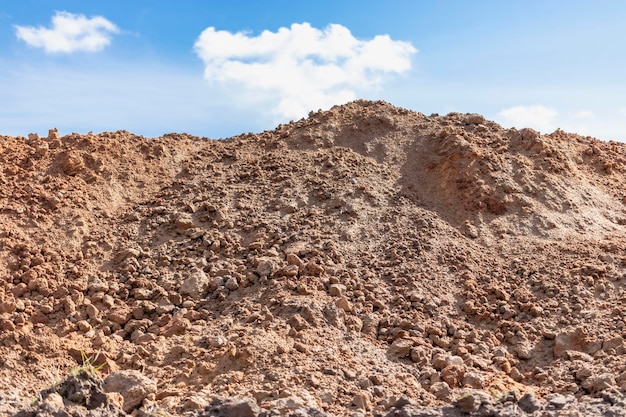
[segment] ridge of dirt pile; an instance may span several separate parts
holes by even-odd
[[[547,135],[528,129],[504,129],[476,114],[422,115],[381,102],[356,101],[268,131],[217,141],[177,133],[149,140],[124,131],[96,134],[20,138],[0,137],[0,405],[0,412],[15,410],[12,394],[28,399],[58,383],[87,356],[113,381],[107,395],[120,394],[123,411],[162,409],[175,415],[207,409],[215,398],[250,397],[264,410],[321,410],[330,415],[383,415],[398,411],[403,396],[419,407],[450,405],[469,389],[497,396],[513,391],[544,397],[553,392],[582,400],[585,396],[622,395],[626,392],[626,145],[556,131]]]

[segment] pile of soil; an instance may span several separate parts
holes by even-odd
[[[57,390],[81,367],[94,367],[103,384],[97,402],[73,405],[72,416],[106,412],[145,415],[231,415],[210,411],[222,404],[248,404],[242,415],[418,415],[460,405],[462,412],[485,412],[484,404],[533,404],[528,414],[593,401],[617,414],[624,411],[626,370],[626,145],[557,131],[547,135],[528,129],[506,129],[475,114],[422,115],[381,102],[356,101],[268,131],[216,141],[177,133],[150,140],[124,131],[60,137],[53,129],[47,138],[0,137],[0,411],[9,414],[50,403],[68,407],[73,400]]]

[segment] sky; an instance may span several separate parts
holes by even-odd
[[[308,113],[357,99],[381,100],[425,114],[478,113],[507,127],[531,127],[545,134],[560,129],[605,140],[626,141],[626,2],[619,0],[512,0],[508,1],[424,0],[319,0],[314,3],[289,0],[242,1],[184,0],[177,2],[157,0],[110,1],[64,0],[0,0],[0,135],[25,136],[31,132],[46,136],[49,128],[57,127],[61,134],[126,130],[150,138],[177,131],[215,139],[272,129],[279,124],[306,117]]]

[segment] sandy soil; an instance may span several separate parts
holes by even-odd
[[[545,399],[551,393],[574,398],[626,394],[626,145],[560,132],[541,134],[530,129],[505,129],[477,114],[422,115],[381,102],[356,101],[268,131],[217,141],[177,133],[150,140],[127,132],[23,138],[0,137],[0,405],[9,414],[61,381],[87,357],[110,382],[131,374],[137,379],[108,392],[127,413],[159,409],[173,415],[204,410],[215,397],[251,397],[263,409],[288,410],[305,407],[338,416],[388,414],[403,396],[419,407],[447,405],[474,389],[496,398],[512,391]],[[144,389],[137,404],[126,393],[133,385]]]

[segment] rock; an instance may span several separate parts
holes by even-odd
[[[106,292],[109,290],[109,286],[107,282],[97,277],[93,277],[89,279],[88,284],[88,291],[90,291],[94,293],[101,292]],[[132,249],[128,249],[134,252],[132,253],[137,253],[136,257],[137,256],[139,255],[139,251]],[[132,255],[127,255],[130,256]]]
[[[364,393],[360,393],[362,394],[358,394],[353,398],[351,403],[358,409],[366,411],[371,409],[370,400],[369,396]]]
[[[452,391],[450,387],[447,383],[443,382],[437,382],[432,384],[429,390],[437,399],[444,401],[450,401],[452,398]]]
[[[77,326],[81,332],[87,332],[92,329],[92,326],[85,320],[81,320],[76,323]]]
[[[300,315],[299,314],[295,314],[288,320],[288,324],[295,329],[295,330],[300,331],[309,327],[309,325],[307,321]]]
[[[47,397],[43,399],[43,405],[46,410],[52,413],[56,413],[64,408],[64,403],[63,398],[60,394],[56,392],[51,392]]]
[[[124,305],[118,308],[111,311],[108,316],[108,319],[113,322],[119,324],[123,326],[131,319],[132,312],[128,306]]]
[[[299,268],[303,268],[304,264],[302,260],[294,253],[287,253],[286,260],[289,265],[293,265],[298,267]]]
[[[555,395],[548,399],[548,404],[558,410],[562,409],[566,405],[570,403],[575,402],[575,397],[574,397],[570,395]]]
[[[177,233],[182,233],[185,231],[194,227],[194,223],[191,214],[187,213],[177,213],[174,217],[174,228]]]
[[[268,277],[272,275],[276,269],[276,265],[274,261],[272,259],[266,258],[265,259],[261,259],[258,263],[255,272],[261,277]]]
[[[427,364],[430,360],[430,353],[425,347],[421,346],[417,346],[411,349],[410,357],[413,362],[423,366]]]
[[[431,364],[435,369],[440,370],[444,369],[446,367],[450,364],[450,355],[442,353],[438,353],[434,355],[432,359]],[[461,362],[462,364],[462,359]]]
[[[569,350],[580,351],[592,355],[602,348],[602,343],[599,341],[590,339],[586,332],[581,326],[576,329],[558,334],[554,339],[553,352],[556,358],[566,358],[567,356],[566,352]]]
[[[608,373],[605,373],[597,375],[592,375],[585,379],[581,384],[584,389],[592,393],[600,392],[615,386],[616,384],[615,378],[612,374]]]
[[[485,379],[480,373],[473,371],[468,371],[464,376],[461,383],[465,386],[476,389],[482,389],[485,383]]]
[[[156,393],[157,389],[157,385],[155,381],[147,377],[140,372],[135,370],[124,370],[110,373],[104,380],[104,389],[107,393],[116,392],[120,393],[124,400],[124,405],[123,410],[128,413],[140,406],[143,401],[149,394]]]
[[[411,353],[411,349],[413,345],[413,341],[406,339],[397,339],[390,345],[387,352],[390,356],[399,358],[403,358],[407,357]]]
[[[204,398],[199,395],[193,395],[187,399],[184,403],[182,407],[183,411],[188,411],[199,410],[204,408],[207,406],[207,402]]]
[[[187,295],[195,299],[203,298],[205,294],[209,287],[209,277],[202,270],[196,269],[189,273],[189,275],[184,281],[179,290],[181,295]]]
[[[212,400],[209,406],[207,406],[202,414],[203,416],[228,417],[258,417],[262,410],[261,409],[253,398],[246,397],[240,398],[221,398],[217,397]]]
[[[520,408],[526,413],[531,414],[540,409],[541,405],[540,401],[532,393],[526,392],[517,403]]]
[[[465,371],[465,367],[462,365],[449,365],[442,369],[440,373],[443,380],[445,382],[451,387],[455,387],[459,386],[464,377]]]
[[[305,271],[310,275],[315,276],[320,276],[325,272],[324,268],[313,261],[309,261],[304,267]]]
[[[17,303],[14,301],[5,300],[7,301],[4,301],[0,302],[0,313],[13,313],[17,308]]]
[[[177,335],[181,335],[191,328],[191,322],[186,318],[177,317],[169,322],[160,330],[160,334],[165,337],[171,337]]]
[[[288,265],[283,267],[282,267],[276,271],[275,275],[278,276],[290,277],[294,277],[298,276],[299,271],[299,267],[296,265]]]
[[[60,166],[63,173],[69,176],[75,176],[84,171],[85,167],[84,161],[82,157],[78,152],[74,151],[70,151],[68,152],[63,152],[60,156]]]
[[[47,138],[45,138],[49,141],[58,140],[60,139],[60,136],[57,128],[51,128],[53,129],[49,129]]]
[[[337,307],[345,312],[349,312],[353,311],[353,307],[351,302],[344,296],[338,298],[335,302],[335,304]]]
[[[137,258],[142,253],[138,250],[133,248],[127,248],[123,250],[122,250],[117,253],[113,259],[113,262],[117,264],[122,262],[130,258]]]
[[[469,414],[478,411],[482,404],[490,401],[489,395],[483,392],[477,391],[469,391],[460,396],[453,404],[456,408],[460,410],[461,412]]]
[[[232,277],[228,277],[224,285],[228,290],[233,291],[237,290],[239,288],[239,284],[236,278],[231,276]]]
[[[483,116],[479,114],[468,114],[465,119],[465,123],[469,125],[477,125],[485,123],[485,120]]]
[[[606,352],[607,351],[612,350],[616,351],[617,354],[621,354],[624,353],[624,338],[620,336],[617,336],[610,339],[605,339],[602,344],[602,350]]]
[[[345,295],[346,289],[347,289],[345,285],[341,284],[331,284],[329,288],[329,294],[332,296],[340,297]]]

